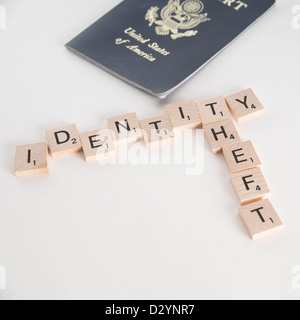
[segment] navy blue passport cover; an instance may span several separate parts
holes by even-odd
[[[165,97],[202,67],[246,29],[275,3],[275,0],[243,0],[239,1],[211,0],[125,0],[67,44],[66,47],[87,60],[125,81],[159,97]]]

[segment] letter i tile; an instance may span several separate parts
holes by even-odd
[[[193,129],[201,127],[201,123],[202,123],[197,107],[196,103],[192,100],[177,103],[169,104],[166,107],[167,112],[169,116],[174,129]]]
[[[38,143],[34,144],[31,144],[19,146],[16,147],[15,164],[15,176],[22,176],[38,174],[48,173],[48,148],[46,143]]]

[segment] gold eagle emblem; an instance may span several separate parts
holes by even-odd
[[[145,17],[145,20],[150,22],[149,23],[150,28],[153,24],[156,24],[155,30],[158,35],[163,36],[170,35],[173,40],[184,37],[189,37],[194,36],[198,34],[198,30],[189,30],[196,27],[201,23],[211,20],[206,13],[202,13],[204,9],[204,5],[202,1],[198,0],[186,0],[181,5],[180,0],[169,0],[168,4],[162,9],[160,14],[161,20],[159,20],[159,7],[151,7],[148,11]],[[188,30],[184,32],[179,32],[179,30]]]

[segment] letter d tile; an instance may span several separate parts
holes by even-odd
[[[68,155],[74,153],[80,152],[82,149],[81,141],[79,135],[79,133],[75,124],[70,124],[72,125],[68,125],[61,127],[47,130],[46,133],[49,147],[52,157],[56,158],[59,157]]]

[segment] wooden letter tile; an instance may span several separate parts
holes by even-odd
[[[15,164],[15,176],[21,176],[32,175],[37,174],[48,173],[48,159],[47,161],[48,153],[48,148],[46,143],[36,143],[38,144],[33,144],[18,146],[16,147]]]
[[[197,103],[198,108],[203,125],[204,126],[212,123],[229,119],[231,119],[231,116],[229,110],[225,101],[223,97],[218,97],[212,99],[201,101]]]
[[[87,132],[80,134],[80,137],[85,158],[87,162],[95,161],[98,158],[105,156],[109,156],[116,153],[114,142],[112,138],[111,131],[110,129],[98,129],[100,130],[95,130]]]
[[[174,138],[173,127],[167,114],[166,114],[164,115],[163,115],[140,121],[140,123],[143,133],[146,145],[150,146],[151,144],[155,143],[159,143],[166,140],[171,140]]]
[[[229,146],[223,147],[223,153],[231,173],[234,173],[242,171],[261,166],[261,162],[255,150],[251,141],[245,142],[239,142]]]
[[[67,125],[59,128],[51,129],[47,130],[46,133],[49,147],[51,154],[53,158],[59,157],[78,152],[82,151],[82,148],[77,128],[75,124],[70,124],[72,125]]]
[[[226,102],[234,117],[236,121],[241,122],[264,114],[265,109],[255,94],[252,89],[248,89],[232,95],[225,98]]]
[[[241,204],[244,205],[249,203],[267,198],[270,196],[270,190],[266,182],[261,169],[259,168],[252,169],[232,174],[231,176],[231,180],[236,193],[239,199]]]
[[[226,121],[222,121],[207,125],[204,128],[204,132],[207,140],[214,154],[222,151],[222,148],[228,145],[241,141],[241,140],[232,120],[224,120]]]
[[[198,111],[197,106],[194,101],[191,100],[187,101],[170,104],[166,106],[166,109],[174,129],[192,129],[201,127],[201,119]]]
[[[143,136],[138,119],[136,113],[129,113],[131,114],[120,115],[122,116],[113,117],[108,119],[108,126],[112,133],[114,139],[119,142],[130,142],[139,141]]]
[[[242,220],[252,239],[255,240],[272,234],[280,231],[284,229],[284,225],[283,224],[271,203],[268,199],[266,199],[243,207],[239,209],[239,215]]]

